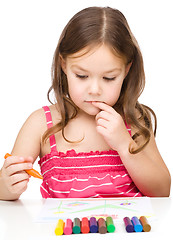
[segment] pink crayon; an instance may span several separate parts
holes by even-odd
[[[65,235],[69,235],[72,234],[72,220],[71,219],[67,219],[65,223],[64,229],[64,233]]]

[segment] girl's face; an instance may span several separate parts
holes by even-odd
[[[114,55],[111,51],[109,47],[103,44],[103,45],[95,47],[91,50],[89,52],[85,53],[87,49],[84,49],[77,53],[68,56],[65,60],[61,59],[61,65],[63,70],[67,77],[69,94],[72,100],[79,108],[85,112],[90,115],[96,115],[100,111],[97,107],[93,106],[92,102],[103,102],[110,106],[114,106],[119,97],[123,81],[129,71],[130,65],[126,65],[123,59],[119,57]]]

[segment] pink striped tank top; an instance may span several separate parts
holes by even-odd
[[[65,153],[57,151],[55,136],[51,135],[49,139],[50,141],[51,152],[42,157],[39,161],[40,166],[43,177],[43,182],[40,187],[41,193],[43,198],[84,198],[95,197],[99,198],[108,197],[139,197],[143,195],[137,188],[129,175],[120,158],[117,151],[112,150],[104,151],[99,152],[99,151],[92,152],[92,151],[88,153],[84,152],[76,153],[75,150],[70,150]],[[51,114],[49,107],[45,106],[43,108],[45,112],[47,123],[47,127],[49,128],[53,126]],[[131,135],[131,131],[128,128],[128,130]]]

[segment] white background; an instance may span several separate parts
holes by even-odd
[[[4,154],[11,151],[18,132],[28,116],[35,110],[49,104],[46,95],[51,82],[51,65],[54,51],[56,47],[61,32],[66,24],[73,15],[80,10],[86,7],[93,6],[108,6],[119,9],[126,17],[133,33],[137,39],[141,48],[143,54],[146,77],[146,86],[144,92],[140,98],[140,102],[150,106],[156,113],[158,120],[158,127],[156,141],[160,152],[172,175],[173,172],[173,139],[173,131],[172,127],[173,111],[172,105],[173,97],[173,78],[172,74],[173,54],[173,6],[171,0],[142,0],[77,0],[69,1],[65,0],[61,1],[57,0],[0,0],[0,102],[0,167],[2,167]],[[40,180],[31,178],[27,190],[22,196],[22,198],[41,198],[39,190]],[[34,168],[39,169],[36,162]]]

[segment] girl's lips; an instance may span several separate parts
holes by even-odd
[[[99,102],[104,103],[103,101],[86,101],[84,102],[91,103],[95,103]]]

